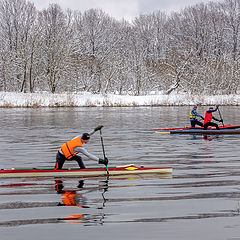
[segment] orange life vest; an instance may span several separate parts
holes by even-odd
[[[78,153],[74,153],[74,148],[77,147],[83,147],[83,145],[80,137],[77,137],[73,139],[62,145],[61,148],[64,155],[67,159],[69,159],[76,155]]]
[[[204,124],[209,123],[207,122],[211,122],[212,118],[213,118],[212,113],[211,111],[209,114],[207,110],[205,116],[204,120]]]

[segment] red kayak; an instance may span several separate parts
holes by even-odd
[[[137,167],[133,165],[128,165],[126,166],[112,167],[108,167],[108,173],[106,168],[102,167],[96,168],[89,168],[83,169],[75,168],[67,169],[67,168],[60,170],[55,170],[52,168],[23,168],[3,169],[0,170],[0,178],[33,177],[86,177],[97,176],[116,175],[120,175],[143,174],[172,174],[172,167]]]
[[[152,129],[156,131],[163,130],[161,131],[176,130],[190,130],[190,129],[194,130],[194,129],[196,130],[203,129],[203,127],[186,127],[182,128],[168,128]],[[221,129],[239,129],[240,127],[240,125],[232,125],[228,124],[230,125],[220,126],[218,127]],[[207,129],[215,129],[214,127],[210,127]]]

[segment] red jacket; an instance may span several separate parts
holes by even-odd
[[[209,113],[207,110],[205,114],[204,123],[202,124],[205,124],[212,121],[213,115],[212,117],[212,112]]]

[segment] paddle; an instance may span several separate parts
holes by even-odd
[[[224,123],[219,109],[219,105],[218,107],[218,110],[220,118],[222,120],[222,124],[224,128]]]
[[[100,135],[102,147],[104,159],[106,158],[104,146],[103,141],[102,132],[100,128]],[[107,165],[106,164],[107,175],[109,175],[109,173]]]

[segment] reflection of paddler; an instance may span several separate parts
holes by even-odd
[[[85,205],[86,201],[86,198],[82,196],[84,195],[77,193],[80,191],[76,190],[64,190],[63,180],[55,180],[56,183],[55,188],[58,194],[61,194],[62,198],[62,201],[58,203],[58,206],[75,207],[88,208],[90,207]],[[84,223],[93,224],[95,225],[96,223],[102,225],[102,219],[104,218],[104,214],[93,214],[88,215],[78,214],[74,214],[67,217],[61,218],[58,219],[70,223]],[[104,191],[102,194],[104,202],[103,201],[103,206],[97,209],[102,209],[105,205],[106,200],[104,196],[104,194],[108,189],[108,179],[107,181],[103,181],[105,187],[107,188],[103,187]],[[84,180],[80,180],[77,187],[80,189],[83,188],[84,182]],[[78,208],[71,208],[74,212],[75,213],[79,213],[77,212],[82,211]],[[99,189],[99,188],[90,188],[89,192],[96,191],[94,190]],[[102,189],[101,185],[100,189]]]
[[[64,188],[62,180],[56,180],[56,191],[60,194],[62,194],[62,203],[57,204],[60,206],[71,206],[84,207],[82,204],[84,201],[83,195],[81,194],[77,194],[77,192],[73,190],[66,191],[62,189]],[[79,181],[78,187],[81,188],[83,187],[83,180]]]
[[[66,217],[63,219],[67,222],[74,223],[82,223],[83,221],[81,220],[83,220],[85,216],[83,215],[71,215],[71,217]]]
[[[76,196],[76,191],[66,191],[66,192],[62,194],[62,200],[64,205],[67,206],[77,206],[75,198]],[[81,207],[80,205],[79,207]]]
[[[55,180],[55,188],[58,194],[64,193],[63,187],[64,188],[62,180]]]

